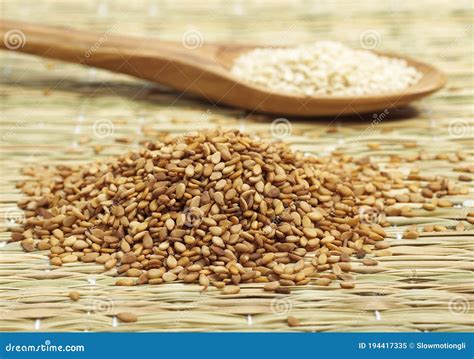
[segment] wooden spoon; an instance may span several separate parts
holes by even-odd
[[[208,44],[196,33],[195,43],[185,37],[182,43],[115,35],[108,32],[95,33],[64,28],[37,25],[14,21],[1,20],[0,25],[0,34],[4,41],[1,45],[4,49],[32,54],[105,69],[134,76],[168,86],[186,93],[196,95],[216,104],[221,103],[254,111],[293,116],[341,115],[372,112],[383,109],[401,106],[437,91],[445,84],[446,79],[444,74],[432,66],[403,56],[383,53],[385,55],[404,59],[424,75],[422,79],[416,84],[401,92],[356,97],[316,96],[312,97],[283,93],[248,82],[235,76],[230,72],[234,59],[244,53],[258,47],[232,44]]]

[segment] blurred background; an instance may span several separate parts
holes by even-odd
[[[473,6],[470,0],[444,1],[440,0],[402,1],[391,0],[337,1],[247,1],[243,0],[221,1],[167,1],[149,0],[127,1],[47,1],[3,0],[2,5],[2,17],[18,20],[70,27],[100,32],[103,42],[112,34],[125,34],[178,41],[188,49],[198,48],[207,42],[247,42],[278,45],[297,44],[319,40],[337,40],[354,47],[400,52],[433,64],[449,74],[448,88],[434,98],[425,100],[416,108],[423,118],[440,114],[451,115],[461,108],[448,105],[469,100],[465,95],[472,95],[472,62]],[[11,52],[1,52],[2,70],[1,84],[2,106],[17,109],[34,106],[37,114],[34,120],[41,120],[41,116],[56,117],[59,126],[83,118],[85,123],[94,118],[105,116],[111,119],[133,119],[135,125],[145,124],[152,120],[164,131],[177,131],[177,126],[167,130],[166,123],[172,118],[179,121],[193,120],[193,125],[199,126],[211,117],[228,114],[231,119],[246,117],[245,111],[212,106],[135,79],[102,71]],[[340,119],[327,119],[317,123],[335,124]],[[115,134],[123,132],[119,122],[114,127]],[[460,107],[472,111],[470,106]]]

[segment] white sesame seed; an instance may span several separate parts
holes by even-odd
[[[352,49],[340,43],[326,41],[290,48],[258,48],[237,58],[232,69],[233,74],[262,86],[268,87],[278,92],[297,93],[308,96],[323,95],[348,96],[357,96],[370,94],[394,92],[405,89],[419,81],[422,75],[415,69],[408,66],[405,60],[380,56],[369,51]]]

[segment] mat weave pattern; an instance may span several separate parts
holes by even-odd
[[[7,243],[10,237],[8,231],[23,214],[15,205],[21,195],[14,183],[22,179],[21,168],[33,164],[82,163],[119,154],[139,147],[139,142],[164,133],[182,134],[191,129],[236,128],[270,140],[280,136],[295,149],[318,155],[326,155],[336,150],[360,157],[369,156],[382,166],[393,167],[389,156],[401,156],[401,170],[407,173],[416,166],[422,174],[443,175],[455,180],[460,175],[452,168],[473,165],[474,151],[472,21],[472,5],[462,1],[424,1],[408,2],[371,0],[357,1],[276,1],[272,2],[222,1],[64,1],[2,1],[2,16],[12,19],[68,26],[104,32],[105,42],[108,33],[124,33],[181,41],[197,35],[197,42],[230,41],[287,44],[324,39],[342,41],[352,46],[364,46],[404,53],[432,63],[448,73],[450,82],[441,92],[408,108],[349,118],[291,119],[283,134],[271,130],[275,118],[209,104],[129,77],[11,52],[0,52],[1,139],[0,214],[0,331],[7,331],[334,331],[472,331],[474,322],[474,281],[473,272],[474,226],[465,220],[467,213],[474,211],[474,182],[466,182],[470,195],[446,197],[455,203],[455,207],[426,211],[413,204],[415,217],[388,217],[393,224],[388,230],[393,256],[379,258],[380,265],[368,268],[355,261],[356,289],[342,290],[336,283],[328,287],[302,286],[294,288],[290,295],[267,293],[258,284],[244,285],[238,295],[223,295],[213,287],[203,294],[196,285],[175,284],[116,287],[112,271],[106,275],[100,265],[78,263],[52,269],[45,252],[24,253],[17,243]],[[447,226],[450,232],[425,232],[416,240],[401,239],[401,234],[411,224],[419,225],[434,224]],[[120,312],[131,312],[139,315],[136,323],[120,323],[114,315]],[[416,162],[409,158],[423,150],[430,158],[445,154],[447,158]],[[299,318],[301,327],[289,328],[285,321],[288,314]],[[73,289],[81,292],[81,299],[74,303],[68,296]],[[457,163],[456,151],[462,151],[468,157]],[[465,225],[465,231],[455,231],[454,227],[461,220]],[[373,125],[376,116],[383,119]],[[381,147],[367,146],[378,142]]]

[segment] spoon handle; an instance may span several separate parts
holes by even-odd
[[[176,81],[176,68],[169,65],[175,62],[187,63],[197,61],[210,65],[215,65],[208,53],[210,49],[197,51],[191,51],[178,42],[170,42],[153,39],[137,38],[113,34],[113,27],[103,33],[83,31],[62,27],[55,27],[8,20],[0,20],[0,35],[3,40],[0,45],[0,49],[21,52],[105,69],[165,84]]]

